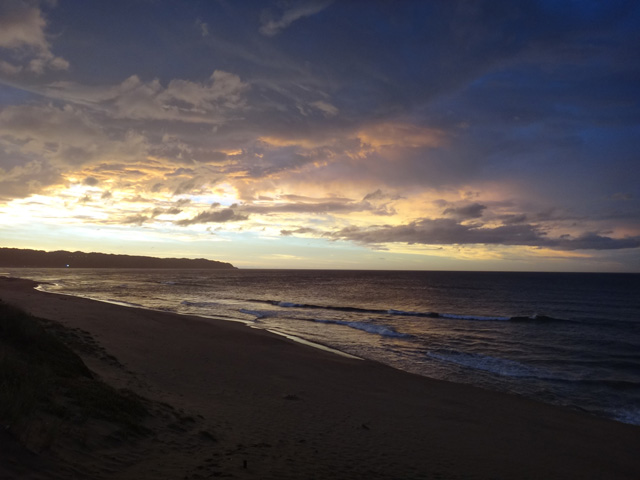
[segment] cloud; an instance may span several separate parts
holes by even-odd
[[[4,74],[10,76],[15,75],[21,72],[23,68],[23,67],[19,65],[15,65],[3,60],[0,60],[0,74]]]
[[[56,82],[46,87],[45,91],[50,96],[87,106],[99,113],[103,112],[117,119],[174,121],[179,122],[213,124],[222,124],[236,112],[244,110],[246,103],[245,93],[249,90],[249,85],[241,80],[239,76],[222,70],[215,70],[205,82],[198,82],[180,79],[173,79],[164,87],[158,78],[145,83],[137,74],[130,76],[120,84],[115,86],[84,86],[69,82]]]
[[[411,148],[438,147],[443,145],[446,140],[446,135],[444,131],[427,127],[398,122],[384,122],[366,126],[358,132],[357,136],[363,144],[369,145],[376,148],[387,147],[402,147]]]
[[[37,74],[42,74],[46,69],[59,70],[66,70],[69,66],[68,61],[53,54],[51,50],[51,46],[45,35],[45,30],[47,22],[36,2],[21,0],[4,0],[0,5],[0,47],[7,50],[12,61],[0,60],[0,71],[6,74],[15,75],[25,70]]]
[[[278,18],[274,18],[270,13],[266,12],[263,15],[262,23],[259,30],[263,35],[270,36],[275,36],[294,22],[302,18],[314,15],[328,7],[333,1],[315,1],[304,1],[284,10]]]
[[[310,103],[311,106],[319,110],[329,117],[332,117],[338,114],[339,112],[338,108],[331,104],[324,101],[321,100]]]
[[[34,156],[41,162],[45,161],[57,166],[66,168],[93,163],[106,159],[139,160],[146,157],[148,146],[144,137],[132,131],[109,130],[108,126],[101,124],[86,110],[67,105],[61,108],[51,105],[21,105],[7,107],[0,111],[0,146],[25,156]],[[0,158],[0,168],[7,159]]]
[[[152,219],[151,218],[141,214],[135,214],[137,215],[132,215],[120,220],[118,223],[125,224],[130,224],[137,225],[139,226],[148,221]]]
[[[203,212],[190,219],[179,220],[175,222],[176,225],[183,226],[187,226],[195,224],[214,223],[222,223],[247,220],[248,216],[240,214],[236,214],[232,208],[227,208],[220,210],[212,210]]]
[[[0,105],[0,197],[7,199],[59,191],[70,204],[88,191],[109,201],[84,206],[139,225],[159,218],[180,226],[248,220],[243,228],[262,228],[288,236],[301,235],[347,240],[379,248],[382,243],[520,245],[570,250],[634,248],[638,233],[637,140],[635,52],[640,35],[633,29],[639,9],[627,1],[630,17],[621,24],[621,1],[595,7],[558,6],[551,2],[333,2],[280,0],[255,24],[263,4],[212,2],[205,8],[175,10],[131,8],[118,30],[98,29],[89,36],[77,24],[98,19],[96,7],[59,1],[54,15],[45,15],[54,2],[0,0],[0,73],[6,77]],[[186,210],[167,208],[174,195],[194,201]],[[69,65],[54,53],[67,55],[74,68],[53,80],[46,75]],[[60,32],[65,50],[56,51],[51,31]]]
[[[627,201],[628,201],[633,199],[634,197],[632,193],[626,192],[617,192],[613,194],[608,197],[612,200]]]
[[[488,206],[477,203],[474,203],[469,205],[458,207],[452,207],[446,208],[442,214],[454,217],[461,220],[479,218],[483,215],[484,210],[486,210]]]
[[[49,44],[45,37],[44,30],[46,23],[39,8],[28,4],[33,2],[27,2],[19,0],[4,0],[0,6],[0,46],[6,48],[18,48],[26,45],[41,50],[45,50],[49,48]]]
[[[86,177],[83,181],[82,183],[85,185],[90,186],[95,186],[99,184],[99,180],[94,177]]]
[[[133,224],[138,226],[151,221],[161,215],[176,215],[181,213],[182,209],[175,207],[170,207],[166,208],[162,207],[156,207],[151,209],[147,209],[143,212],[125,216],[124,218],[119,219],[114,223],[125,224]],[[140,198],[138,199],[134,199],[135,202],[146,202],[145,199]],[[109,223],[113,223],[111,220]],[[102,198],[104,198],[103,194]]]
[[[251,205],[243,206],[242,211],[245,212],[266,215],[280,213],[314,214],[341,213],[369,210],[371,205],[360,203],[333,201],[325,201],[327,202],[304,203],[300,202],[269,205]]]
[[[63,183],[64,179],[61,175],[59,170],[41,161],[36,160],[32,160],[8,169],[3,169],[0,163],[0,200],[5,201],[17,198],[22,198],[39,193],[46,187]],[[3,157],[0,151],[0,158],[4,158]]]
[[[480,225],[464,225],[453,219],[424,219],[407,224],[394,226],[388,225],[364,228],[355,226],[351,226],[324,235],[331,238],[351,241],[367,245],[395,243],[435,245],[491,245],[544,247],[562,250],[606,250],[636,248],[640,247],[640,236],[621,238],[606,237],[595,233],[587,233],[574,238],[563,236],[559,238],[549,238],[544,230],[538,226],[526,224],[487,227]]]
[[[315,236],[320,236],[323,234],[316,229],[307,227],[301,227],[294,230],[281,230],[280,233],[283,236],[301,235],[308,234],[312,234]]]
[[[152,216],[155,217],[161,215],[176,215],[181,213],[182,211],[183,210],[177,207],[171,207],[169,208],[154,208],[152,211]]]
[[[135,119],[171,120],[191,122],[214,123],[222,123],[223,112],[241,109],[244,105],[243,93],[249,87],[238,76],[227,72],[215,70],[207,83],[201,83],[178,79],[170,81],[165,89],[158,80],[146,83],[141,81],[137,76],[133,76],[124,81],[118,88],[113,91],[113,96],[106,104],[115,107],[114,112],[116,117]]]
[[[196,19],[195,25],[202,37],[206,37],[209,36],[209,29],[208,24],[204,22],[200,19]]]
[[[318,215],[327,215],[336,214],[344,216],[354,213],[364,212],[377,216],[387,216],[397,213],[386,204],[364,200],[359,202],[343,197],[331,197],[317,198],[291,194],[289,195],[281,195],[276,199],[269,199],[262,197],[260,203],[245,203],[240,208],[242,212],[259,215],[290,214],[297,216]]]
[[[514,224],[525,223],[527,220],[527,215],[525,214],[511,214],[507,215],[504,215],[499,217],[501,221],[505,224]]]
[[[555,245],[550,245],[558,249],[565,250],[611,250],[635,248],[640,247],[640,236],[621,238],[613,238],[601,235],[591,232],[582,235],[574,239],[562,239],[557,241]]]

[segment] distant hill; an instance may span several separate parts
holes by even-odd
[[[6,267],[20,268],[24,267],[39,268],[125,268],[206,269],[236,269],[233,265],[229,263],[204,259],[170,258],[161,258],[142,256],[118,255],[112,254],[59,251],[49,252],[36,250],[9,248],[0,248],[0,267]]]

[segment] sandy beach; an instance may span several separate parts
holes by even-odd
[[[187,478],[326,479],[640,479],[640,428],[508,395],[409,374],[377,363],[347,357],[306,346],[283,337],[237,323],[131,308],[34,290],[32,282],[1,279],[0,299],[38,317],[60,323],[74,342],[69,343],[93,372],[114,387],[130,389],[154,405],[146,422],[150,433],[134,438],[101,437],[95,425],[81,446],[63,440],[40,452],[26,451],[1,434],[0,478],[55,478],[178,479]]]

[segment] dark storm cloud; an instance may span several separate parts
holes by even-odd
[[[527,215],[523,214],[512,214],[510,215],[506,215],[499,217],[502,222],[507,225],[512,224],[516,224],[525,223],[527,220]]]
[[[203,212],[190,219],[176,221],[175,224],[181,226],[186,226],[195,224],[216,223],[224,223],[232,221],[242,221],[248,219],[248,215],[238,214],[231,208],[227,208],[220,210],[212,210]]]
[[[95,186],[99,184],[99,180],[94,177],[86,177],[83,181],[82,183],[85,185],[90,186]]]
[[[137,225],[139,226],[152,219],[152,218],[145,215],[139,214],[136,215],[132,215],[118,221],[120,222],[117,223],[128,224]]]
[[[619,239],[603,236],[596,233],[590,233],[574,238],[564,236],[560,238],[549,238],[544,230],[538,226],[526,224],[518,225],[506,225],[495,227],[487,227],[480,225],[464,225],[452,219],[425,219],[404,225],[396,226],[382,226],[367,228],[349,227],[325,235],[335,239],[354,241],[363,244],[396,243],[438,245],[515,245],[552,248],[562,250],[608,250],[640,247],[640,236]]]
[[[242,212],[261,215],[282,214],[302,214],[319,215],[336,213],[337,214],[347,214],[355,212],[368,212],[374,215],[380,216],[391,215],[395,213],[392,209],[384,204],[380,205],[373,204],[367,201],[356,202],[343,198],[339,198],[328,200],[320,200],[297,196],[288,196],[294,198],[288,198],[289,202],[280,204],[277,203],[257,205],[242,205]]]
[[[321,214],[335,212],[342,212],[363,211],[366,207],[362,205],[355,205],[351,203],[331,202],[320,202],[318,203],[290,203],[282,205],[272,205],[268,206],[260,205],[254,205],[243,207],[243,211],[253,213],[266,215],[274,213],[300,213]]]
[[[182,209],[176,207],[173,207],[169,208],[154,208],[151,213],[152,216],[155,217],[159,215],[176,215],[182,212]]]
[[[307,234],[311,234],[315,236],[320,236],[323,234],[316,229],[308,227],[302,227],[292,230],[281,230],[280,233],[283,236],[302,235]]]
[[[295,60],[310,59],[310,68],[323,73],[323,77],[312,76],[317,83],[319,77],[330,81],[324,84],[333,90],[336,107],[355,116],[377,112],[395,113],[435,98],[440,94],[456,91],[492,71],[503,71],[513,65],[532,65],[533,69],[523,71],[518,75],[523,81],[541,60],[552,67],[568,59],[574,62],[585,63],[585,47],[587,57],[596,56],[606,48],[595,41],[618,27],[619,22],[637,10],[631,1],[596,4],[586,8],[577,3],[556,4],[536,1],[422,2],[401,1],[377,4],[369,9],[361,2],[337,2],[324,12],[332,14],[314,17],[304,32],[296,32],[299,42],[293,43],[290,36],[286,46],[276,38],[274,42]],[[322,42],[302,39],[303,33],[313,36],[313,32],[328,30],[330,25],[331,36],[322,36]],[[298,83],[312,80],[301,74],[294,80]],[[538,85],[539,91],[544,92],[544,86]]]
[[[462,220],[466,219],[470,219],[479,218],[483,215],[484,210],[486,210],[488,206],[477,203],[474,203],[469,205],[457,207],[452,207],[446,208],[443,212],[443,214],[457,218]]]

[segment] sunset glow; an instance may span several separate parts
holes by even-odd
[[[139,1],[105,2],[10,0],[0,4],[0,226],[0,246],[53,250],[59,249],[217,259],[240,267],[394,269],[640,271],[639,50],[640,7],[634,2],[602,2],[586,7],[577,2],[385,2],[297,1],[287,2]]]

